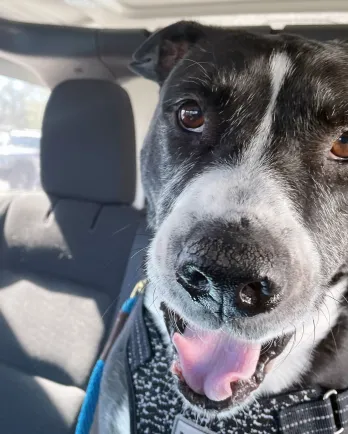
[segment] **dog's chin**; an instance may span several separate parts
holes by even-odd
[[[172,352],[173,358],[171,368],[171,372],[176,378],[178,391],[194,410],[206,412],[224,414],[233,412],[239,408],[244,406],[250,402],[263,382],[266,374],[272,369],[273,360],[281,354],[284,350],[292,336],[288,335],[279,336],[262,345],[255,361],[255,367],[250,375],[246,378],[236,380],[229,383],[230,389],[230,395],[224,399],[214,400],[209,398],[202,392],[199,393],[191,388],[185,378],[184,370],[181,365],[180,356],[176,347],[172,341],[175,340],[174,335],[184,335],[185,329],[193,326],[184,321],[181,317],[164,303],[162,303],[161,308],[172,346]],[[212,353],[212,358],[216,355]]]

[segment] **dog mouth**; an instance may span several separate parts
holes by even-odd
[[[258,389],[267,374],[272,368],[272,361],[283,352],[292,335],[284,335],[264,344],[236,339],[230,334],[222,330],[214,331],[207,331],[185,322],[182,317],[171,309],[163,302],[161,307],[168,332],[170,336],[174,351],[174,357],[171,367],[171,371],[177,378],[178,389],[181,393],[191,404],[204,410],[222,411],[243,403]]]

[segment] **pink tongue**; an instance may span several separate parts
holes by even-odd
[[[261,345],[254,343],[236,340],[226,333],[221,331],[209,331],[197,330],[186,327],[184,334],[175,333],[173,337],[173,342],[179,354],[180,367],[172,368],[180,371],[189,387],[197,393],[203,395],[214,401],[221,401],[232,396],[231,383],[236,381],[249,379],[254,374],[260,355]]]

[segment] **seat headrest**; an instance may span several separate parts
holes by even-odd
[[[61,84],[54,89],[47,104],[43,122],[41,146],[41,174],[43,188],[47,193],[61,197],[81,199],[104,203],[130,203],[134,200],[135,190],[136,166],[134,121],[132,109],[129,97],[126,91],[114,83],[100,80],[69,80]]]

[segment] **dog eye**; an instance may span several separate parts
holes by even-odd
[[[332,147],[330,151],[329,157],[336,160],[347,160],[348,162],[348,131],[345,131],[340,137],[333,142]]]
[[[192,101],[187,101],[179,107],[178,115],[179,125],[186,130],[199,133],[203,131],[204,123],[204,116],[202,111],[200,107],[196,102]]]

